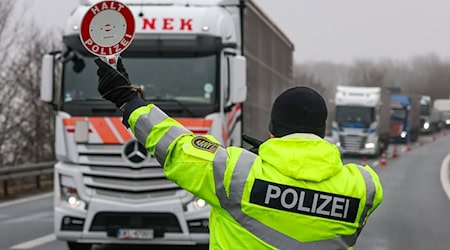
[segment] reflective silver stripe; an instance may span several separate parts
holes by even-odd
[[[241,154],[236,164],[230,185],[230,198],[224,202],[224,209],[228,211],[233,218],[237,221],[245,228],[258,237],[273,246],[279,249],[300,249],[301,243],[265,225],[251,217],[243,213],[240,205],[245,184],[254,161],[257,157],[256,155],[244,150]]]
[[[217,151],[213,164],[216,187],[216,193],[223,208],[239,223],[245,228],[258,237],[275,247],[282,249],[298,249],[301,245],[301,243],[285,235],[284,235],[252,218],[243,213],[240,205],[244,187],[252,165],[257,156],[245,150],[240,155],[233,172],[230,187],[230,195],[228,199],[226,196],[223,184],[226,165],[227,155],[225,150]]]
[[[362,174],[366,185],[366,203],[360,220],[358,229],[356,233],[351,235],[339,237],[327,240],[316,241],[303,243],[279,232],[265,225],[243,213],[240,206],[244,188],[247,178],[256,156],[248,151],[243,151],[236,164],[232,177],[230,188],[230,197],[227,198],[223,184],[226,166],[227,154],[225,150],[221,148],[217,153],[213,162],[216,187],[216,193],[222,206],[235,220],[252,233],[269,244],[279,249],[325,250],[334,249],[338,250],[340,249],[344,250],[355,244],[357,238],[363,227],[364,218],[366,217],[368,212],[373,205],[375,194],[375,185],[370,174],[367,170],[360,168]]]
[[[150,132],[154,125],[160,122],[164,119],[168,117],[165,113],[164,113],[157,107],[153,107],[150,111],[149,113],[140,115],[134,127],[134,134],[138,141],[142,143],[142,145],[146,145],[146,140]]]
[[[374,200],[375,199],[376,189],[375,184],[371,175],[369,171],[367,171],[364,167],[360,166],[357,167],[360,171],[365,181],[366,189],[366,203],[362,214],[360,219],[359,224],[357,235],[359,235],[364,225],[364,221],[369,211],[373,206]],[[355,241],[356,243],[356,238],[357,236],[355,237]]]
[[[223,182],[226,168],[226,162],[228,158],[228,156],[227,152],[224,148],[220,147],[219,147],[217,151],[213,160],[213,170],[214,178],[215,182],[216,194],[222,207],[224,207],[224,203],[226,203],[227,197]]]
[[[355,234],[341,237],[343,242],[345,242],[348,246],[352,246],[355,245],[356,241],[364,226],[364,221],[367,215],[369,210],[372,208],[375,197],[376,189],[371,174],[363,167],[358,165],[358,169],[359,169],[362,175],[365,182],[366,192],[366,202],[358,224],[358,228]]]
[[[184,134],[191,133],[189,130],[183,127],[176,126],[172,126],[157,143],[156,145],[155,154],[156,158],[161,165],[164,166],[164,164],[168,148],[173,141],[181,135]]]

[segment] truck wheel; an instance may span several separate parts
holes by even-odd
[[[417,142],[419,137],[419,133],[416,131],[414,131],[412,139],[413,142]]]
[[[382,147],[383,147],[381,142],[379,142],[378,145],[377,149],[374,155],[372,156],[375,157],[379,157],[382,153]]]
[[[86,243],[69,242],[67,242],[67,243],[69,250],[91,250],[92,244]]]
[[[377,151],[375,155],[375,157],[380,157],[385,150],[387,150],[388,143],[387,143],[385,139],[380,139],[378,143],[379,146],[378,147]]]

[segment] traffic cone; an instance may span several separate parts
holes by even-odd
[[[362,165],[364,165],[362,166],[367,165],[367,158],[365,155],[362,160]]]
[[[425,144],[423,139],[421,136],[419,139],[419,146],[423,146]]]
[[[392,156],[394,159],[399,157],[399,155],[397,149],[397,145],[394,146],[393,156]]]
[[[443,130],[443,135],[446,136],[447,134],[446,130]]]
[[[407,152],[409,152],[413,149],[411,147],[411,143],[412,142],[408,141],[406,149]]]
[[[383,167],[387,167],[387,160],[386,151],[383,151],[380,162],[380,166]]]

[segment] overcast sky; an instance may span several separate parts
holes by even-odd
[[[297,62],[314,61],[351,62],[355,59],[360,58],[380,59],[384,58],[401,59],[407,59],[413,56],[434,53],[446,60],[450,58],[450,0],[254,0],[263,10],[287,35],[295,45],[295,53],[294,57]],[[32,15],[36,16],[37,22],[48,28],[57,28],[62,29],[66,18],[74,7],[78,4],[78,0],[19,0],[28,4]]]

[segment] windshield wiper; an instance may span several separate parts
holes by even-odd
[[[68,101],[65,101],[65,103],[76,102],[82,102],[97,101],[106,101],[102,98],[100,97],[96,98],[98,97],[92,97],[90,98],[79,98]]]
[[[151,99],[146,99],[146,101],[155,102],[170,102],[175,103],[191,116],[194,117],[199,117],[188,108],[185,104],[178,100],[173,98],[149,98]]]

